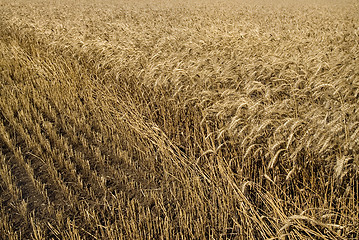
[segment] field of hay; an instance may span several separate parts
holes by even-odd
[[[213,1],[206,0],[188,1],[163,0],[139,1],[0,0],[0,239],[282,239],[359,239],[359,5],[357,1],[344,0],[320,1],[262,1],[248,2],[231,0]]]

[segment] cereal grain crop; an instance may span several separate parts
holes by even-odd
[[[0,0],[0,239],[359,239],[359,221],[359,3],[353,0],[311,1],[245,1],[227,0],[217,1],[201,0],[191,1],[157,0],[143,1]]]

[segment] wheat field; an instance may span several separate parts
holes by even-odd
[[[233,0],[211,1],[207,0],[185,1],[168,0],[134,1],[17,0],[13,1],[0,0],[0,239],[229,239],[359,239],[359,3],[351,0],[313,1],[240,1]]]

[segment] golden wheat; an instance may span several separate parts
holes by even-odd
[[[88,2],[76,1],[17,0],[12,2],[0,2],[0,166],[0,239],[357,239],[359,230],[358,184],[359,174],[359,41],[359,21],[358,4],[352,0],[320,1],[217,1],[198,0],[190,3],[163,0],[117,2],[112,0]]]

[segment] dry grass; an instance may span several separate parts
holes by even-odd
[[[19,0],[14,2],[1,1],[0,34],[0,238],[5,239],[357,239],[359,230],[358,176],[359,166],[359,7],[356,1],[344,1],[287,3],[278,1],[271,4],[237,2],[233,1],[181,3],[173,1],[129,2],[120,4],[113,1],[31,1]]]

